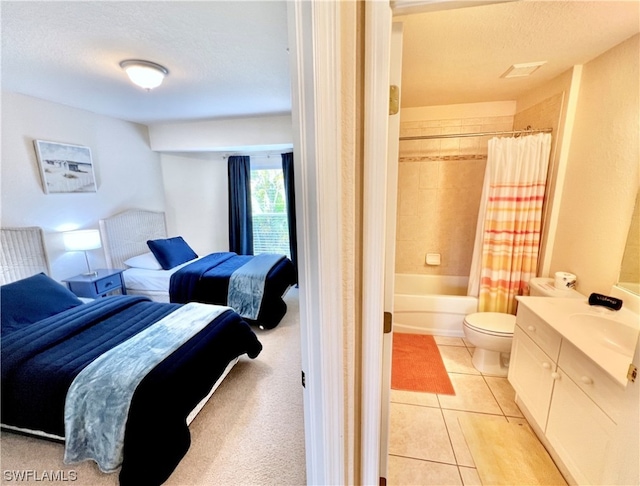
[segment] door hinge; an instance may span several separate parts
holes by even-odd
[[[392,314],[389,312],[384,312],[383,317],[383,333],[386,334],[392,332]]]
[[[389,95],[389,115],[394,115],[398,113],[399,109],[399,87],[395,85],[391,85]]]
[[[306,379],[304,371],[301,371],[301,380],[302,386],[306,388]]]
[[[632,382],[635,382],[638,375],[638,368],[632,362],[629,366],[629,367],[627,375],[627,379]]]

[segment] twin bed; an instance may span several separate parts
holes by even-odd
[[[196,302],[184,304],[152,301],[147,295],[166,301],[166,290],[126,289],[131,295],[106,297],[85,304],[64,287],[47,276],[49,269],[41,228],[2,229],[1,275],[2,428],[65,441],[65,462],[73,463],[92,458],[105,473],[119,470],[120,484],[160,484],[168,478],[189,448],[190,440],[188,425],[241,356],[257,357],[263,347],[249,323],[230,307]],[[134,219],[146,218],[148,223],[126,227],[128,242],[113,244],[119,233],[117,226],[131,217],[105,220],[100,223],[111,267],[143,253],[138,244],[141,238],[149,239],[149,227],[158,228],[158,213],[142,214],[136,210]],[[266,326],[273,327],[282,318],[277,311],[274,317],[267,315]],[[157,238],[165,238],[164,217],[160,212],[161,222]],[[269,312],[269,305],[260,307],[257,323]]]
[[[156,301],[182,303],[193,301],[216,304],[229,304],[241,314],[249,323],[268,329],[275,327],[286,313],[286,305],[282,297],[295,282],[295,270],[292,261],[283,256],[263,255],[254,256],[237,255],[231,252],[221,252],[185,261],[168,269],[163,268],[151,255],[148,241],[175,243],[176,238],[167,239],[165,215],[161,212],[132,209],[100,221],[100,229],[108,268],[124,268],[123,277],[128,294],[146,296]],[[240,300],[230,303],[228,299],[234,296],[233,291],[243,287],[247,295],[261,297],[258,301],[245,303]],[[236,280],[242,270],[253,271],[249,278],[242,281]],[[182,244],[176,251],[180,258],[187,249]],[[167,259],[172,261],[174,254],[169,252]]]

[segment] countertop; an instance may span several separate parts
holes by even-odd
[[[547,323],[561,335],[575,346],[623,386],[627,385],[627,374],[638,344],[638,338],[640,334],[640,316],[630,310],[623,308],[618,311],[613,311],[603,307],[589,305],[587,299],[540,297],[524,297],[517,297],[519,305],[523,305]],[[570,317],[576,315],[597,316],[611,320],[602,329],[602,333],[580,323],[580,317]],[[618,346],[612,345],[603,333],[610,331],[621,331],[627,349],[622,349]],[[616,326],[625,326],[620,329]]]

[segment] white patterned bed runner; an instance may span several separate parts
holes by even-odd
[[[132,397],[136,388],[149,371],[230,307],[196,303],[187,303],[156,323],[100,356],[81,371],[72,383],[67,395],[65,406],[65,434],[66,440],[64,462],[68,464],[93,459],[103,472],[114,472],[121,464],[126,422]]]

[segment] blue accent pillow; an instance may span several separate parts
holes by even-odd
[[[79,298],[64,286],[44,274],[44,272],[0,287],[0,320],[1,330],[3,334],[54,315],[83,303]]]
[[[168,270],[176,266],[199,257],[189,246],[181,236],[171,238],[152,240],[148,240],[147,244],[159,263],[163,269]]]

